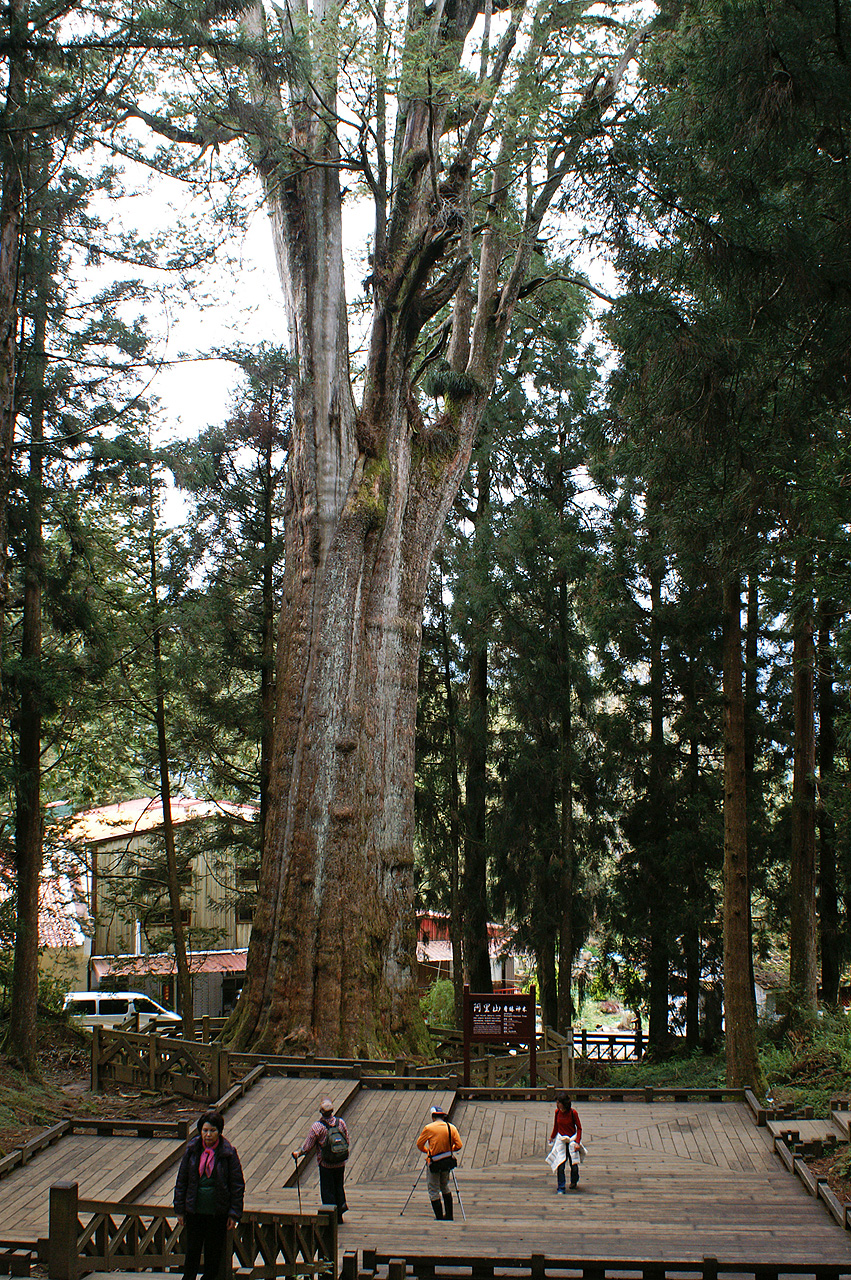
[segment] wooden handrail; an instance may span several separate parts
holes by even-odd
[[[89,1271],[132,1271],[171,1269],[182,1261],[183,1230],[174,1209],[132,1203],[79,1199],[77,1182],[64,1182],[51,1185],[49,1207],[48,1272],[51,1280],[78,1280]],[[273,1280],[277,1277],[326,1275],[333,1280],[337,1269],[337,1224],[335,1211],[325,1209],[310,1213],[285,1213],[248,1210],[228,1237],[231,1262],[225,1267],[247,1280]]]

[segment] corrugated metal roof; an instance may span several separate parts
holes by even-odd
[[[92,957],[91,968],[99,983],[106,976],[172,975],[176,973],[176,960],[174,955],[169,953]],[[246,972],[247,949],[242,949],[187,953],[191,974],[230,973]]]
[[[80,883],[75,884],[67,874],[55,872],[48,861],[43,869],[39,888],[38,943],[40,947],[60,948],[65,947],[81,947],[86,943],[87,935],[84,927],[89,917],[83,901],[83,890]],[[0,882],[0,901],[5,901],[13,897],[14,890],[10,879],[4,883]]]
[[[163,824],[163,808],[161,799],[142,797],[77,813],[67,824],[63,833],[66,839],[93,843],[128,837],[140,833],[161,828]],[[255,806],[202,800],[192,797],[178,797],[171,800],[172,823],[176,825],[221,814],[241,818],[246,821],[255,821],[258,811]]]

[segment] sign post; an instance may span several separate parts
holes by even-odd
[[[536,1087],[536,1033],[535,1022],[536,988],[533,983],[528,993],[470,994],[469,986],[465,984],[463,1017],[464,1043],[464,1086],[470,1087],[471,1058],[470,1045],[476,1043],[486,1043],[512,1045],[527,1045],[529,1049],[531,1087]]]

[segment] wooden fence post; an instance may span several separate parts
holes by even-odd
[[[96,1093],[100,1091],[100,1072],[101,1042],[102,1030],[99,1025],[94,1025],[92,1029],[91,1062],[90,1083],[91,1091]]]
[[[219,1269],[217,1280],[230,1280],[233,1274],[234,1242],[235,1229],[229,1229],[226,1234],[226,1241]]]
[[[157,1074],[156,1070],[159,1053],[159,1035],[153,1034],[149,1037],[148,1054],[148,1087],[152,1092],[156,1092],[157,1088]]]
[[[223,1049],[219,1051],[218,1057],[219,1087],[218,1097],[221,1098],[228,1092],[231,1086],[229,1059],[229,1054],[228,1050]]]
[[[51,1280],[78,1280],[77,1236],[78,1222],[78,1182],[59,1182],[51,1185],[49,1193],[48,1262],[48,1274]]]
[[[574,1065],[572,1047],[572,1040],[569,1045],[563,1046],[560,1051],[560,1079],[562,1087],[572,1092],[574,1085]]]

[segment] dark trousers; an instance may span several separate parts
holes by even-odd
[[[342,1220],[342,1216],[348,1207],[346,1203],[344,1187],[344,1178],[345,1166],[341,1165],[330,1169],[319,1164],[320,1194],[322,1206],[336,1206],[338,1221]]]
[[[568,1156],[568,1160],[560,1164],[557,1169],[557,1184],[560,1188],[565,1186],[565,1173],[567,1165],[570,1164],[571,1174],[570,1178],[571,1186],[577,1186],[579,1178],[579,1166],[578,1162],[572,1162]]]
[[[225,1249],[227,1234],[227,1215],[185,1213],[186,1251],[183,1275],[183,1280],[195,1280],[200,1266],[202,1251],[204,1262],[201,1280],[217,1280]]]

